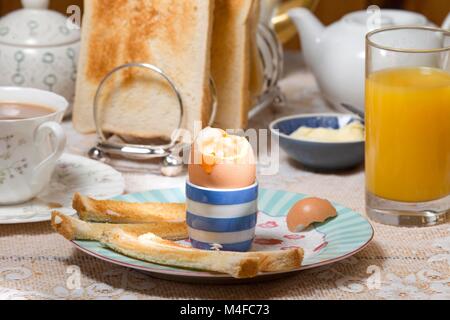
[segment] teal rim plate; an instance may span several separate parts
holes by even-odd
[[[250,281],[261,280],[269,280],[300,271],[325,266],[349,258],[367,247],[374,237],[374,229],[366,218],[350,209],[338,204],[333,203],[338,212],[338,216],[321,224],[316,224],[305,232],[292,234],[287,228],[285,218],[290,208],[298,201],[309,196],[305,195],[283,191],[261,189],[258,202],[260,210],[253,251],[270,251],[301,247],[305,250],[305,256],[302,268],[290,272],[263,274]],[[111,263],[145,272],[155,277],[170,280],[194,283],[223,283],[250,282],[247,280],[237,280],[225,275],[202,271],[191,270],[159,265],[130,258],[105,248],[99,242],[85,241],[73,241],[79,249],[88,254]],[[185,202],[185,191],[181,189],[152,190],[147,192],[125,195],[113,199],[131,202]],[[179,243],[189,245],[188,239]]]

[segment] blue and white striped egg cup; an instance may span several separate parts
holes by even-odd
[[[194,185],[188,181],[186,187],[187,209],[187,222],[192,246],[197,249],[242,252],[246,252],[250,250],[255,236],[255,231],[257,222],[258,206],[258,183],[242,189],[215,189],[205,188]]]

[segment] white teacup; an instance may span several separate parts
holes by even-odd
[[[0,205],[10,205],[26,202],[37,196],[49,183],[57,162],[64,152],[66,141],[64,132],[60,124],[69,105],[65,98],[50,92],[35,89],[11,87],[0,87],[0,103],[8,102],[22,104],[29,104],[42,106],[55,111],[44,116],[14,120],[0,120]]]

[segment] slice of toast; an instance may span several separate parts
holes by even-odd
[[[151,233],[139,236],[134,235],[119,229],[114,229],[103,234],[102,243],[109,248],[120,253],[133,258],[164,265],[173,266],[226,273],[236,278],[250,278],[255,276],[260,272],[287,272],[297,270],[301,267],[303,259],[303,249],[291,249],[282,251],[248,252],[244,253],[240,252],[211,251],[195,249],[175,243],[171,241],[165,240]]]
[[[52,214],[52,218],[51,222],[53,229],[69,240],[77,240],[100,241],[104,233],[115,229],[119,229],[131,234],[138,236],[149,233],[153,233],[163,239],[175,241],[187,239],[189,237],[188,232],[187,224],[183,222],[173,223],[167,222],[163,222],[143,224],[120,224],[92,223],[86,222],[54,211]]]
[[[186,205],[181,203],[131,203],[122,201],[106,200],[95,200],[76,193],[73,199],[73,207],[78,213],[82,221],[111,223],[116,224],[138,224],[160,222],[185,222],[186,218]]]
[[[127,234],[129,239],[136,242],[136,238],[149,233],[166,240],[176,241],[183,240],[188,238],[188,230],[186,222],[175,223],[163,222],[147,224],[118,224],[96,223],[90,223],[53,211],[51,223],[54,230],[70,241],[75,240],[100,241],[105,241],[105,235],[118,234],[116,233]],[[259,271],[264,272],[282,272],[294,270],[300,268],[302,264],[304,253],[303,249],[291,249],[289,250],[265,252],[234,253],[239,255],[243,255],[248,258],[259,259]],[[141,248],[127,249],[125,254],[146,260],[150,259],[145,254],[145,248]],[[116,242],[111,242],[111,247],[118,248],[122,248],[124,244],[120,239],[123,237],[116,237]],[[164,244],[171,247],[180,248],[177,244],[165,241]],[[231,253],[224,253],[221,255],[226,255]]]
[[[140,62],[153,64],[164,71],[174,82],[181,93],[185,109],[183,127],[193,131],[195,121],[201,121],[205,126],[210,115],[210,92],[209,88],[210,66],[210,51],[214,0],[116,0],[85,0],[85,11],[83,20],[82,41],[73,118],[75,128],[82,133],[90,133],[95,131],[93,112],[93,102],[95,93],[102,78],[114,68],[125,63]],[[175,95],[165,80],[149,71],[133,68],[122,72],[106,83],[104,91],[100,98],[100,120],[103,129],[107,132],[138,139],[170,138],[180,119],[179,105]]]
[[[237,278],[247,278],[256,276],[260,272],[285,272],[297,270],[301,267],[304,253],[302,249],[292,249],[281,251],[253,252],[244,253],[217,251],[210,251],[195,249],[177,244],[171,241],[164,240],[153,234],[147,234],[139,236],[131,234],[123,230],[117,229],[105,232],[101,242],[111,249],[127,256],[142,260],[159,264],[219,272],[229,274]]]
[[[238,253],[199,250],[179,245],[173,242],[162,239],[153,234],[148,234],[138,237],[119,229],[115,229],[110,232],[106,232],[101,242],[107,247],[115,251],[130,257],[153,263],[178,267],[217,272],[228,274],[236,278],[250,278],[256,276],[259,272],[260,258]]]
[[[218,97],[218,110],[215,125],[225,130],[230,129],[242,129],[247,126],[248,116],[248,110],[250,109],[251,101],[250,83],[251,65],[252,43],[251,39],[254,34],[254,29],[252,19],[255,13],[255,0],[216,0],[214,16],[213,39],[211,52],[211,72],[216,84]]]
[[[250,20],[251,20],[250,39],[250,51],[251,49],[250,64],[251,69],[250,72],[250,81],[251,107],[255,105],[262,93],[264,85],[264,67],[261,55],[258,46],[258,37],[259,27],[261,12],[261,5],[260,0],[254,0],[255,2],[253,7],[253,11]]]

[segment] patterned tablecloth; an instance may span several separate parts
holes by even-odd
[[[375,240],[366,250],[351,258],[331,266],[304,272],[274,282],[236,286],[215,286],[183,284],[154,279],[140,273],[104,262],[77,251],[72,245],[53,232],[47,222],[37,224],[0,226],[0,299],[450,299],[450,225],[424,229],[406,229],[389,227],[375,224],[376,233]],[[332,200],[360,212],[364,213],[364,173],[362,167],[352,171],[336,174],[320,174],[306,170],[290,160],[282,152],[280,173],[275,177],[261,177],[260,182],[266,188],[273,188],[314,195]],[[267,110],[252,120],[251,127],[265,128],[273,120],[283,115],[330,111],[319,92],[312,75],[295,58],[289,58],[288,74],[281,85],[288,98],[288,106],[280,110]],[[126,192],[138,192],[151,189],[182,186],[185,178],[162,178],[157,165],[151,164],[137,166],[123,161],[113,165],[124,174],[126,181]],[[85,154],[95,141],[95,136],[81,136],[73,131],[69,121],[65,125],[69,137],[68,153]],[[70,290],[72,278],[79,270],[81,274],[81,289]]]

